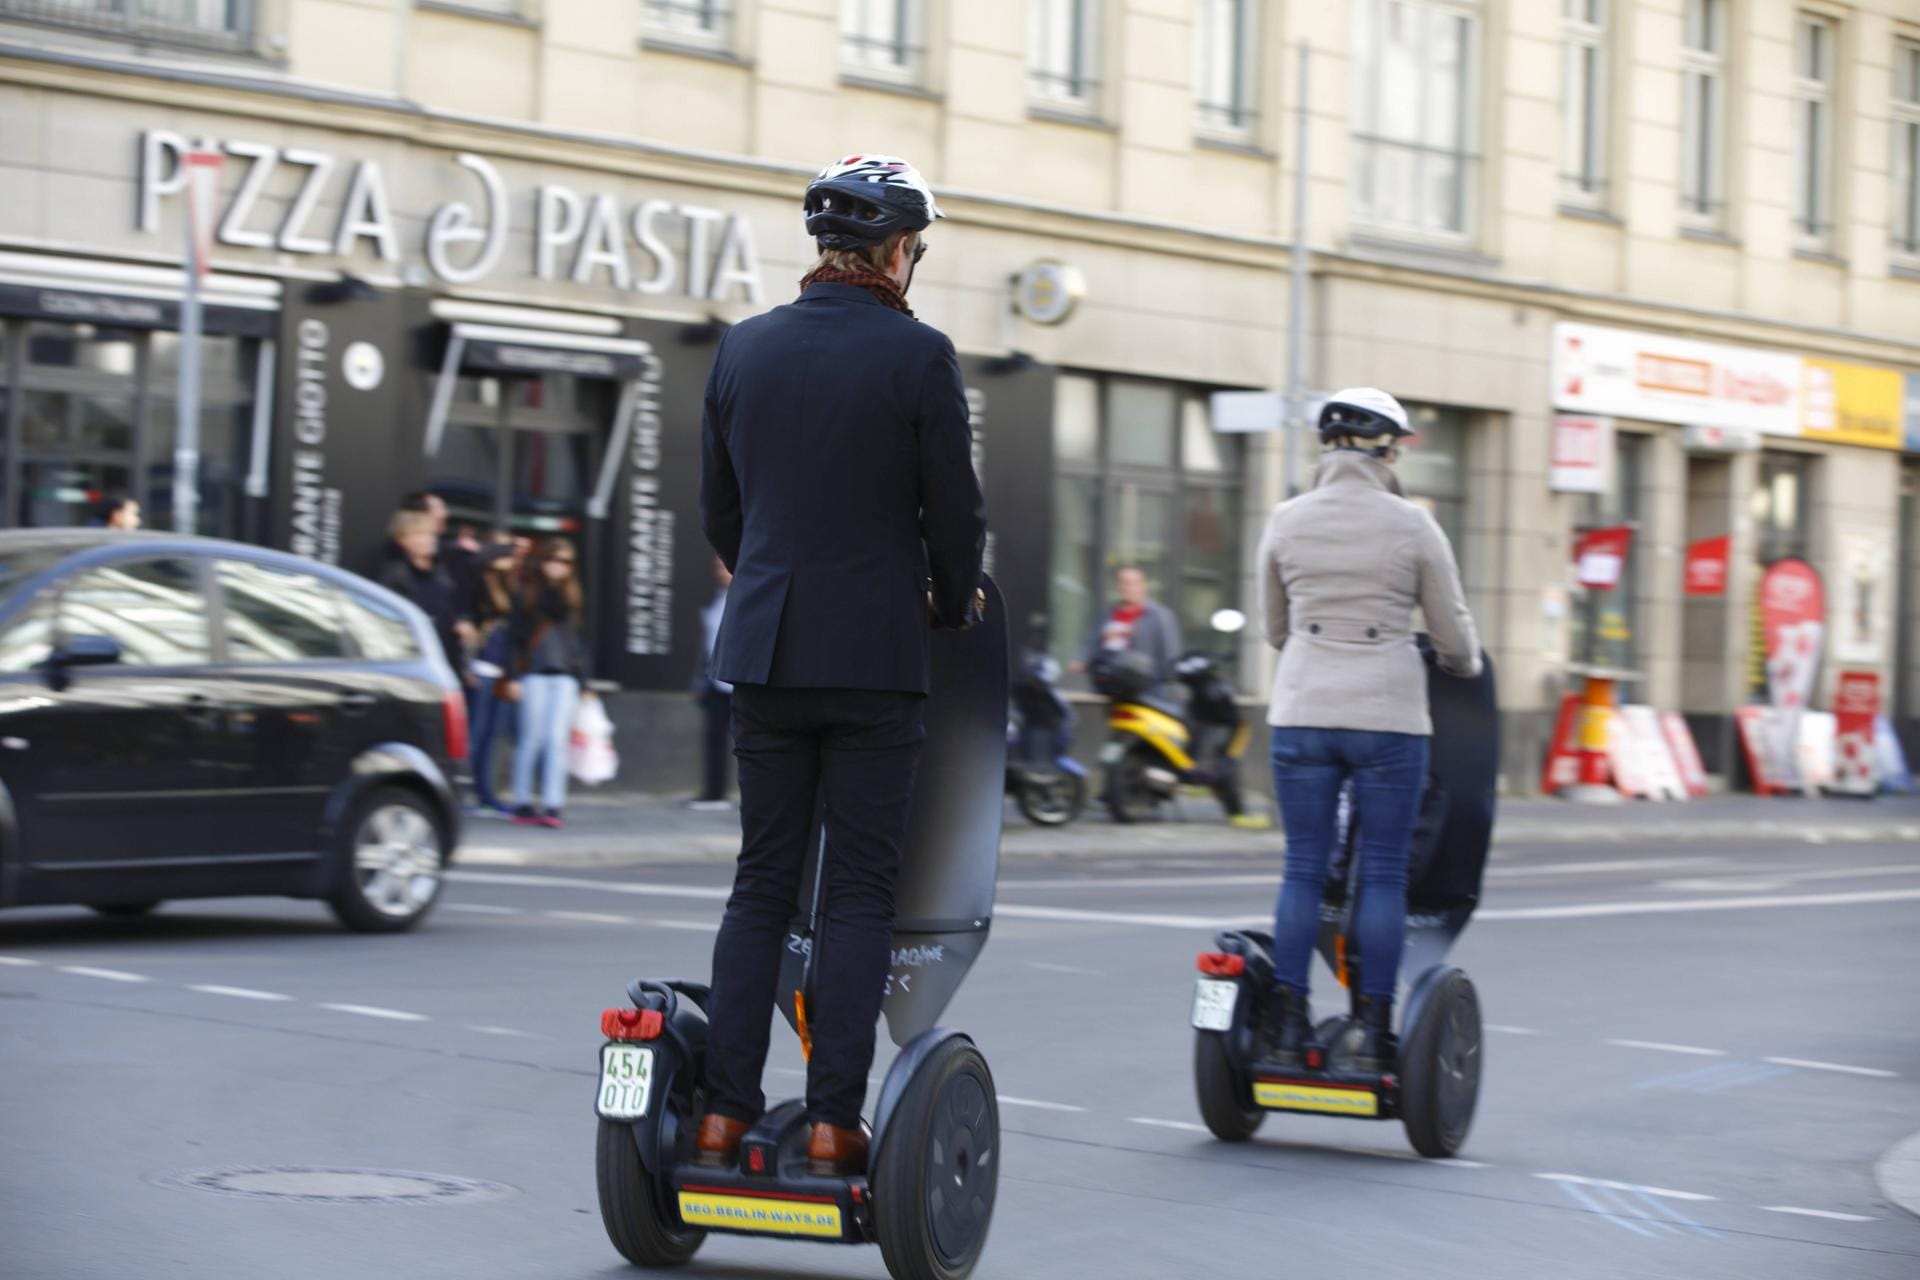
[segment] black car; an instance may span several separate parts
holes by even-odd
[[[324,899],[353,930],[381,932],[410,928],[433,907],[458,836],[460,810],[451,778],[468,736],[463,696],[427,617],[407,601],[355,575],[291,555],[212,539],[93,530],[0,531],[0,906],[81,902],[109,915],[139,915],[168,898],[269,894]]]

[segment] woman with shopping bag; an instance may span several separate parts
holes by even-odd
[[[582,701],[596,699],[587,689],[587,650],[581,634],[582,596],[573,545],[561,537],[543,542],[535,565],[525,578],[510,621],[512,688],[502,691],[508,701],[519,701],[519,735],[512,760],[515,823],[560,828],[565,801],[576,711]],[[540,773],[539,808],[534,805],[533,784],[536,764]]]

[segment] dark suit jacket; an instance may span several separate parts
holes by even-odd
[[[734,575],[716,646],[713,674],[728,683],[926,692],[929,623],[925,595],[929,578],[940,625],[961,623],[979,582],[985,534],[984,504],[972,465],[969,415],[954,348],[944,334],[882,304],[865,288],[815,283],[797,301],[733,326],[720,345],[706,391],[700,513],[707,538]]]

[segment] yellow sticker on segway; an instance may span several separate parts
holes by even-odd
[[[686,1226],[698,1228],[824,1238],[843,1238],[841,1209],[832,1202],[685,1191],[679,1193],[680,1215]]]
[[[1379,1099],[1374,1092],[1362,1089],[1324,1087],[1288,1081],[1257,1080],[1254,1084],[1254,1101],[1263,1109],[1312,1112],[1339,1115],[1372,1117],[1379,1115]]]

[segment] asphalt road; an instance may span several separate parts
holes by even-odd
[[[1875,1157],[1920,1126],[1920,854],[1911,843],[1646,845],[1501,847],[1482,911],[1454,955],[1477,982],[1490,1027],[1480,1113],[1460,1161],[1418,1161],[1397,1124],[1271,1116],[1254,1143],[1228,1148],[1200,1130],[1189,1072],[1192,958],[1213,923],[1265,914],[1278,865],[1238,855],[1007,865],[991,945],[946,1019],[972,1032],[994,1066],[1007,1136],[996,1218],[980,1277],[1187,1277],[1276,1274],[1383,1277],[1912,1277],[1920,1272],[1920,1221],[1879,1196],[1870,1174]],[[267,900],[171,905],[149,920],[122,924],[67,910],[0,915],[0,1275],[10,1277],[589,1277],[631,1274],[603,1238],[591,1167],[598,1009],[619,1002],[628,976],[704,976],[727,871],[689,864],[592,873],[486,868],[461,873],[429,926],[409,937],[366,939],[339,933],[319,906]],[[481,1181],[480,1198],[350,1206],[215,1194],[198,1175],[266,1166],[399,1170]],[[885,1275],[877,1250],[711,1237],[689,1276]],[[798,1092],[798,1051],[781,1028],[768,1092]]]

